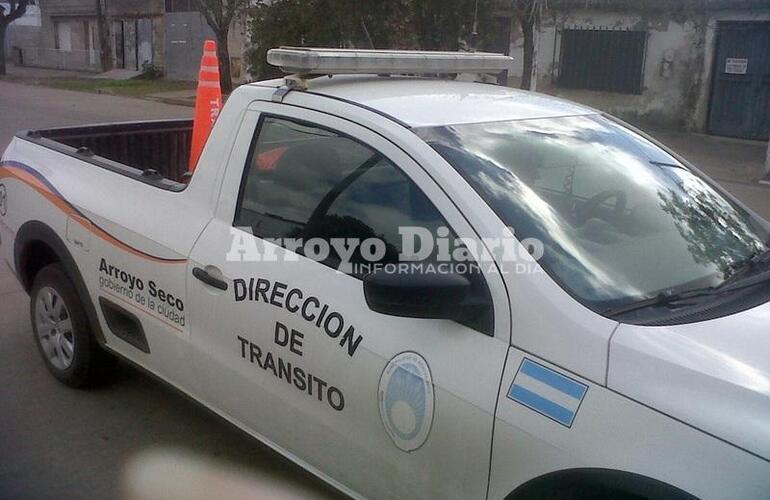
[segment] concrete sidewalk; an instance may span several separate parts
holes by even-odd
[[[7,73],[4,78],[10,80],[35,81],[39,81],[52,78],[94,78],[98,73],[92,72],[63,70],[57,69],[21,66],[12,64],[8,64],[6,68]]]
[[[6,77],[11,79],[37,81],[53,78],[97,79],[116,80],[125,80],[137,77],[143,73],[139,71],[121,69],[113,69],[103,73],[87,71],[80,71],[24,66],[9,64],[6,69]]]
[[[727,180],[733,182],[756,182],[763,176],[765,154],[767,150],[767,142],[737,139],[694,133],[671,131],[654,131],[648,133],[684,156],[697,167],[704,170],[712,177],[718,180]]]

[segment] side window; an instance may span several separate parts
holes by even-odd
[[[250,227],[255,236],[271,240],[299,253],[305,253],[308,242],[321,240],[328,243],[328,255],[314,259],[354,276],[363,277],[377,266],[402,263],[401,258],[419,257],[419,263],[443,263],[447,258],[440,255],[440,246],[429,241],[424,249],[417,237],[404,242],[399,228],[409,228],[422,234],[429,233],[434,242],[438,237],[448,239],[447,247],[464,246],[451,231],[440,213],[420,189],[398,168],[380,153],[350,138],[323,128],[280,118],[266,117],[262,122],[245,170],[234,225],[238,227]],[[461,323],[488,335],[493,335],[494,322],[492,309],[480,309],[477,317],[464,319]],[[488,288],[475,263],[470,262],[463,272],[470,280],[474,296],[483,296],[491,304]],[[382,250],[374,259],[365,244],[349,244],[352,240],[362,243],[367,240],[379,242]],[[335,242],[346,241],[345,256],[334,246]],[[447,260],[454,260],[454,252],[444,250],[452,255]]]
[[[248,163],[234,225],[241,227],[250,227],[257,237],[275,239],[309,239],[355,238],[361,241],[374,237],[384,242],[385,254],[376,262],[381,264],[396,263],[403,249],[399,227],[422,227],[435,234],[438,228],[446,224],[439,212],[416,185],[390,161],[379,153],[352,139],[322,128],[283,119],[268,117],[263,119],[257,139]],[[327,264],[335,266],[341,258],[332,247]],[[349,260],[353,263],[364,262],[360,247]]]

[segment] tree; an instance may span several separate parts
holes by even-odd
[[[248,55],[251,73],[260,78],[279,76],[281,72],[265,63],[266,51],[279,45],[393,49],[458,50],[464,40],[467,46],[474,28],[474,17],[478,18],[479,46],[484,48],[495,35],[492,20],[495,0],[263,0],[259,0],[250,12],[249,30],[252,46]],[[478,16],[473,15],[478,5]]]
[[[260,1],[250,13],[249,29],[252,45],[249,55],[251,73],[261,78],[279,76],[280,71],[266,63],[266,52],[271,48],[283,45],[300,46],[391,48],[398,47],[392,43],[404,32],[402,24],[409,15],[404,6],[406,0],[381,1],[373,0],[274,0],[272,2]],[[400,42],[407,45],[413,41],[409,37],[402,37]]]
[[[521,27],[524,39],[523,50],[523,65],[522,78],[520,88],[530,90],[535,90],[537,82],[537,58],[538,36],[543,9],[545,8],[546,0],[514,0],[514,11]]]
[[[202,13],[215,35],[217,43],[217,53],[219,65],[220,83],[222,93],[229,94],[233,88],[231,75],[230,60],[228,45],[228,37],[231,26],[237,15],[249,4],[249,0],[198,0]]]
[[[8,25],[25,14],[27,7],[31,0],[8,0],[6,3],[8,10],[2,5],[0,5],[0,75],[6,75],[6,65],[5,42]]]

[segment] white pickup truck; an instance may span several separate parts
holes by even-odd
[[[555,98],[482,83],[395,76],[399,73],[453,73],[501,69],[495,56],[283,49],[270,53],[274,62],[303,76],[241,86],[227,99],[192,178],[184,175],[190,122],[153,122],[22,132],[7,147],[0,166],[0,254],[30,295],[32,327],[44,361],[55,378],[75,387],[101,380],[115,354],[152,373],[353,498],[529,498],[770,499],[770,301],[767,224],[683,160],[647,136],[595,110]]]

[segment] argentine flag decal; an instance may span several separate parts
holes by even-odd
[[[581,403],[587,391],[588,386],[542,365],[525,358],[522,362],[509,390],[507,397],[567,427],[571,427]]]

